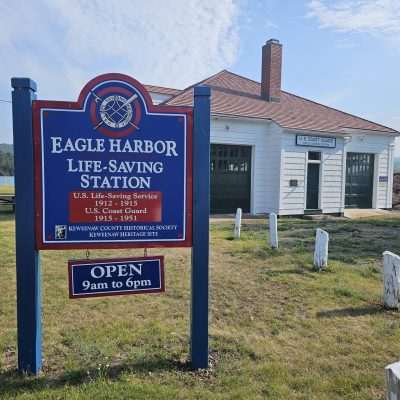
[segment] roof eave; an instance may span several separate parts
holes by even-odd
[[[334,135],[347,136],[353,133],[376,134],[395,137],[400,136],[400,132],[395,131],[391,132],[375,130],[371,130],[352,128],[343,128],[339,131],[340,130],[328,130],[330,131],[324,130],[324,131],[313,129],[299,128],[295,128],[283,127],[284,130],[293,133],[300,131],[304,132],[308,132],[317,133],[321,135]]]
[[[211,112],[211,117],[218,118],[237,119],[267,122],[273,122],[277,123],[271,118],[267,117],[259,117],[245,116],[238,114],[233,114],[221,113]]]

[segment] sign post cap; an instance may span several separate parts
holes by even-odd
[[[206,85],[198,85],[194,87],[194,96],[210,96],[211,92],[210,87]]]
[[[14,77],[12,78],[11,79],[11,84],[12,88],[17,89],[30,89],[34,91],[35,93],[37,90],[37,86],[36,82],[29,78],[21,77]]]

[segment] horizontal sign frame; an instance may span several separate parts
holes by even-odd
[[[335,148],[336,146],[336,138],[334,137],[317,136],[311,135],[296,135],[296,145],[301,146],[311,147],[326,148]]]
[[[164,256],[144,256],[142,257],[119,258],[107,259],[91,259],[69,260],[68,265],[69,297],[72,299],[80,298],[143,294],[156,293],[160,293],[165,291],[164,265]],[[88,274],[88,270],[91,274],[92,281],[85,279],[88,283],[82,284],[82,289],[77,290],[75,286],[82,281],[82,274]],[[152,283],[149,278],[151,274],[156,274],[157,284]],[[132,278],[137,275],[141,275],[141,279],[136,281]],[[96,274],[92,271],[97,267]],[[117,284],[116,282],[122,282],[122,285]],[[96,281],[96,279],[102,279],[102,281]],[[138,270],[140,264],[140,274]],[[94,283],[95,287],[90,286]],[[136,287],[136,282],[139,282]],[[87,286],[86,290],[84,286]]]

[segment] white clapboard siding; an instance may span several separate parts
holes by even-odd
[[[351,133],[351,141],[345,144],[342,137],[336,137],[336,149],[295,146],[296,133],[282,132],[281,181],[279,215],[303,214],[306,200],[307,162],[307,151],[321,151],[320,205],[323,213],[339,213],[344,211],[345,185],[345,172],[346,152],[375,153],[375,171],[373,193],[373,207],[380,208],[391,208],[393,157],[389,149],[394,140],[393,137],[370,133],[363,134]],[[294,188],[289,185],[291,179],[298,179],[298,187]],[[379,182],[379,176],[388,176],[388,182]]]
[[[342,211],[342,192],[343,170],[342,166],[343,158],[343,142],[338,140],[337,141],[337,145],[335,149],[323,150],[321,157],[321,165],[320,194],[320,207],[323,213],[338,213]]]
[[[384,150],[376,158],[378,162],[378,167],[377,169],[378,173],[376,177],[377,181],[377,193],[376,200],[377,198],[376,207],[379,208],[387,208],[388,192],[388,186],[389,182],[379,182],[379,176],[388,176],[388,150]]]
[[[172,95],[168,95],[159,93],[149,92],[151,98],[153,103],[154,104],[156,105],[161,103],[167,100],[172,97]]]
[[[289,133],[283,133],[282,147],[281,172],[280,215],[303,214],[306,200],[307,160],[307,151],[321,151],[322,154],[320,168],[321,168],[320,191],[320,206],[323,212],[336,213],[341,212],[342,182],[342,162],[343,142],[341,138],[337,138],[337,145],[335,149],[331,149],[299,146],[295,145],[296,135]],[[290,180],[298,180],[298,187],[290,187]]]
[[[295,135],[290,135],[283,133],[282,138],[281,167],[281,177],[279,213],[280,215],[303,214],[304,210],[305,186],[305,171],[306,153],[300,148],[294,145]],[[290,185],[290,180],[297,180],[297,187],[291,187]]]
[[[295,146],[296,132],[287,132],[273,122],[254,120],[236,119],[225,117],[213,117],[211,123],[211,143],[220,144],[247,145],[252,147],[251,213],[255,214],[275,212],[280,215],[304,214],[306,193],[307,165],[307,151],[321,151],[320,207],[323,213],[338,213],[344,210],[346,152],[361,152],[374,153],[376,162],[374,178],[373,207],[380,208],[391,208],[393,156],[389,146],[394,142],[394,138],[389,136],[370,133],[360,134],[356,132],[351,132],[351,141],[345,144],[343,136],[337,135],[335,149]],[[379,176],[388,176],[389,182],[379,182]],[[298,187],[290,187],[290,180],[298,180]],[[318,135],[317,131],[308,133]]]

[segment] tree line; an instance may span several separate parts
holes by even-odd
[[[0,176],[14,176],[14,167],[13,156],[11,153],[0,150]]]

